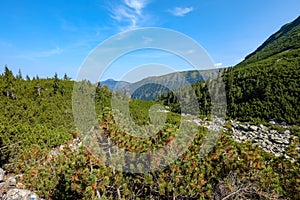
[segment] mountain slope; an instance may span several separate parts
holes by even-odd
[[[278,31],[272,35],[260,46],[252,53],[247,56],[246,57],[244,61],[237,65],[237,66],[241,66],[262,60],[280,53],[287,51],[298,49],[300,48],[299,40],[300,36],[299,31],[300,33],[300,16],[292,22],[285,25]]]
[[[222,69],[213,69],[209,70],[196,70],[177,72],[161,76],[149,77],[135,83],[130,84],[128,87],[132,98],[136,99],[145,100],[151,100],[155,99],[161,95],[161,94],[169,92],[171,90],[176,90],[187,85],[193,84],[205,80],[209,78],[216,77]]]
[[[232,68],[226,69],[223,76],[226,85],[228,106],[228,115],[234,118],[238,118],[246,120],[253,119],[261,119],[266,120],[271,119],[275,119],[279,121],[285,121],[289,123],[300,123],[300,38],[300,16],[296,20],[283,26],[279,31],[272,35],[254,52],[248,55],[244,61]]]
[[[245,60],[234,67],[226,68],[222,75],[225,85],[227,100],[227,116],[230,118],[238,118],[239,120],[259,122],[274,119],[278,121],[283,121],[292,124],[299,124],[300,122],[300,29],[300,20],[299,16],[296,20],[283,26],[279,31],[274,34],[254,52],[247,56]],[[211,108],[210,99],[206,96],[207,92],[207,88],[203,87],[204,81],[193,84],[193,88],[197,94],[200,113],[206,115],[210,113]],[[162,95],[160,99],[164,104],[169,106],[173,112],[180,112],[180,108],[178,102],[171,92],[166,95]]]

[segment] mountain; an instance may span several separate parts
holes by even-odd
[[[247,56],[244,61],[233,67],[224,69],[222,76],[225,85],[227,101],[227,117],[247,121],[257,122],[266,121],[273,119],[279,122],[284,122],[292,124],[300,124],[300,30],[300,17],[292,22],[285,25],[278,31],[272,35],[255,51]],[[205,85],[205,81],[193,84],[192,86],[197,96],[199,105],[200,115],[207,115],[211,109],[210,96]],[[180,106],[177,100],[172,93],[167,93],[159,98],[163,104],[169,106],[173,112],[180,112]]]
[[[273,34],[260,46],[252,53],[246,56],[245,60],[234,67],[226,69],[223,75],[223,79],[226,85],[228,106],[228,115],[234,118],[238,118],[246,120],[253,119],[261,119],[266,120],[271,119],[275,119],[279,121],[285,121],[289,123],[300,123],[300,38],[300,16],[294,21],[283,26],[280,30]]]
[[[192,70],[188,71],[176,72],[168,74],[161,76],[157,76],[149,77],[135,83],[130,84],[128,88],[133,99],[148,100],[153,100],[160,96],[161,94],[169,92],[171,90],[176,90],[182,87],[205,80],[209,78],[215,77],[219,74],[222,69],[211,69],[209,70]]]
[[[243,61],[239,64],[236,66],[241,66],[262,60],[276,55],[277,54],[293,50],[299,49],[300,47],[299,39],[300,35],[299,33],[300,31],[300,16],[292,22],[285,25],[278,31],[270,36],[267,40],[252,53],[245,57],[245,60]]]
[[[121,90],[130,84],[129,82],[123,81],[116,81],[112,79],[108,79],[104,81],[101,81],[101,85],[106,86],[111,90],[113,91],[116,90],[120,89]]]

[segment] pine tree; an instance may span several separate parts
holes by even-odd
[[[23,78],[20,68],[17,75],[16,74],[16,79],[19,80],[23,80]]]

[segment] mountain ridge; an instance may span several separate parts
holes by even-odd
[[[299,16],[294,20],[284,25],[277,31],[270,36],[269,36],[267,40],[262,43],[255,51],[246,56],[244,60],[240,63],[235,66],[241,66],[247,64],[265,59],[268,57],[290,50],[300,48],[299,40],[300,34],[299,36],[300,26],[300,16]],[[264,54],[260,53],[264,50]]]

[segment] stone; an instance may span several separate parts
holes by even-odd
[[[16,188],[21,189],[25,189],[25,185],[24,185],[21,183],[17,183],[16,186]]]
[[[283,139],[282,142],[282,144],[289,145],[289,141],[285,139]]]
[[[15,186],[17,183],[17,181],[15,177],[10,177],[10,178],[6,180],[6,184],[9,186]]]
[[[291,131],[290,130],[286,130],[285,129],[284,134],[289,135],[291,134]]]
[[[241,136],[239,139],[242,141],[246,141],[247,139],[247,137],[245,136]]]
[[[4,171],[1,167],[0,170],[0,181],[3,181],[4,180],[5,170]]]
[[[3,200],[39,200],[39,196],[34,193],[28,190],[20,189],[11,189],[3,196]]]
[[[251,129],[249,130],[256,131],[258,130],[258,127],[253,125],[252,124],[249,128]]]
[[[249,128],[245,125],[240,124],[238,127],[239,129],[245,131],[249,131]]]
[[[272,125],[275,125],[277,123],[273,120],[270,120],[268,123]]]
[[[232,127],[234,128],[238,128],[240,126],[238,124],[234,123],[232,123]]]
[[[2,182],[1,184],[0,182],[0,191],[1,189],[6,187],[6,182]],[[1,194],[0,196],[1,198]]]
[[[261,130],[266,131],[268,130],[268,128],[262,124],[259,125],[259,126]]]

